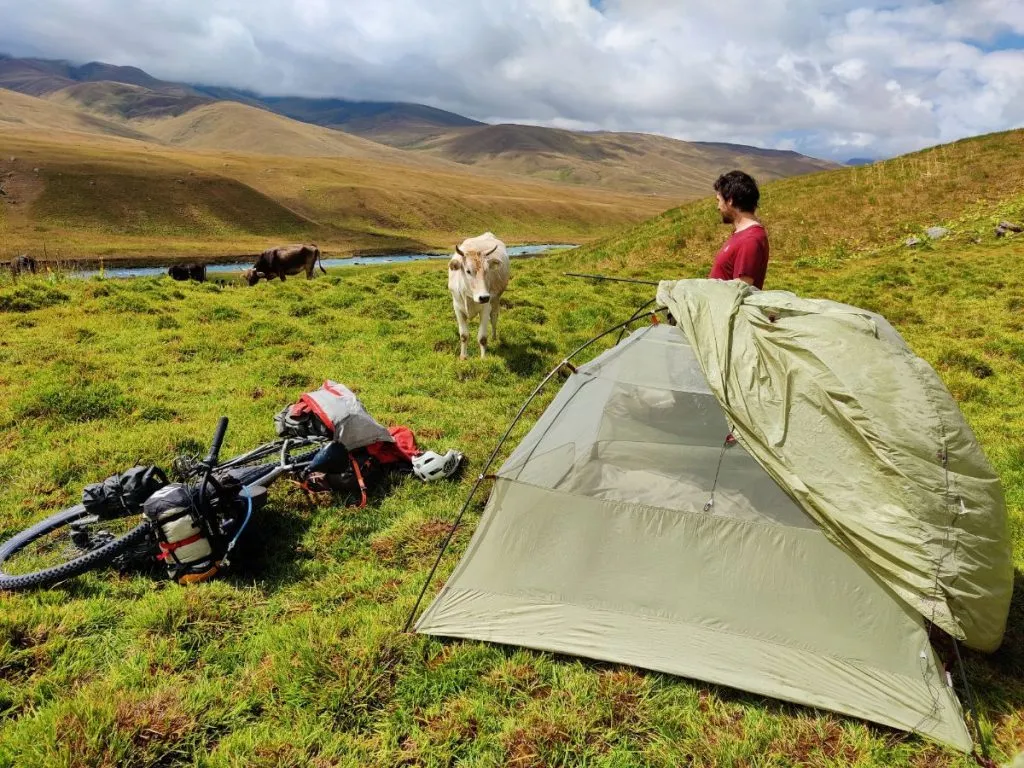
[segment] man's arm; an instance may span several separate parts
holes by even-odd
[[[733,279],[738,279],[743,282],[749,285],[753,285],[754,278],[748,275],[739,275],[738,277]]]

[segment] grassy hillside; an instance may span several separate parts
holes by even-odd
[[[139,460],[165,463],[177,450],[199,451],[221,413],[232,418],[225,449],[235,452],[272,436],[272,414],[302,391],[332,376],[352,385],[382,422],[409,424],[428,448],[461,447],[471,462],[461,483],[403,481],[359,511],[337,504],[316,508],[288,487],[276,487],[236,572],[214,583],[185,590],[145,573],[96,573],[37,594],[0,597],[0,765],[388,766],[848,766],[968,768],[974,761],[892,730],[711,685],[629,668],[492,645],[404,635],[400,629],[455,511],[509,417],[543,374],[577,343],[621,319],[653,294],[649,287],[570,280],[561,272],[583,266],[652,278],[702,273],[711,247],[726,234],[702,201],[599,245],[556,258],[516,261],[503,315],[504,340],[486,361],[459,362],[443,262],[339,272],[314,280],[256,287],[175,284],[166,279],[80,282],[36,279],[0,288],[0,536],[76,498],[83,485]],[[871,194],[848,194],[849,170],[765,187],[777,244],[797,230],[794,253],[777,246],[770,285],[881,309],[946,381],[1003,479],[1013,523],[1015,561],[1024,568],[1024,398],[1024,290],[1007,270],[1024,256],[1024,237],[995,239],[992,220],[1024,214],[1021,180],[983,181],[1020,148],[1020,134],[1003,134],[892,162],[872,181]],[[999,653],[965,659],[994,757],[1006,761],[1024,746],[1024,592],[1018,587],[1006,640]],[[917,251],[894,246],[890,240],[937,220],[950,225],[953,235]],[[464,549],[483,504],[472,508],[433,586],[436,591]],[[514,435],[510,448],[555,393],[547,391]],[[845,243],[860,221],[873,230],[854,248]]]
[[[822,274],[884,247],[886,254],[901,255],[907,236],[922,235],[926,227],[939,224],[953,227],[953,240],[960,245],[972,245],[975,239],[989,237],[1000,218],[1024,217],[1015,200],[1024,190],[1024,129],[969,139],[863,167],[847,168],[833,172],[773,182],[762,189],[762,206],[759,212],[769,231],[773,263],[786,262],[814,274]],[[627,233],[615,235],[587,250],[585,258],[605,269],[620,272],[675,274],[682,268],[695,274],[707,269],[716,250],[728,234],[711,199],[673,209]],[[769,271],[769,283],[775,286],[774,269]]]
[[[254,253],[281,241],[312,239],[332,254],[450,247],[467,235],[491,229],[512,242],[584,242],[658,212],[663,204],[648,198],[581,189],[577,190],[491,175],[468,173],[457,166],[426,158],[400,164],[378,159],[342,158],[301,158],[179,149],[147,143],[73,133],[7,130],[0,127],[0,261],[24,251],[69,259],[90,257],[191,256],[218,257]],[[339,142],[363,143],[387,156],[396,151],[339,134]],[[284,119],[264,112],[269,120]]]
[[[791,153],[733,145],[690,143],[648,134],[599,132],[585,133],[522,125],[491,125],[479,127],[458,128],[445,131],[431,130],[417,137],[409,132],[370,131],[364,134],[370,138],[472,166],[580,185],[587,185],[640,193],[668,195],[680,199],[706,195],[716,177],[725,171],[738,168],[748,171],[761,181],[837,168],[836,164]]]

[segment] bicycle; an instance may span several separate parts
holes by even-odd
[[[0,544],[0,590],[14,591],[51,586],[105,565],[124,569],[136,564],[164,560],[172,577],[180,583],[203,580],[230,563],[230,554],[255,513],[265,503],[267,488],[284,475],[301,477],[330,439],[322,436],[295,437],[275,440],[219,464],[219,455],[228,424],[228,417],[220,417],[208,455],[202,459],[184,454],[175,458],[172,467],[173,483],[158,466],[146,468],[138,486],[153,491],[141,497],[97,510],[81,503],[57,512]],[[179,553],[205,539],[209,547],[208,561],[175,576],[175,567],[182,565]],[[167,503],[173,498],[178,505],[174,515],[167,514]],[[176,529],[183,529],[184,537],[172,541]],[[310,449],[294,456],[292,451]]]

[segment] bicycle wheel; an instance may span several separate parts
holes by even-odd
[[[101,519],[88,513],[83,505],[77,505],[54,514],[0,544],[0,590],[14,591],[51,585],[114,562],[131,548],[150,550],[151,526],[148,521],[139,522],[139,516],[110,519]]]

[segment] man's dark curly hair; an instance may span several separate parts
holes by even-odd
[[[753,213],[757,207],[760,195],[756,182],[750,175],[738,170],[734,170],[719,177],[714,184],[714,190],[720,194],[725,201],[732,204],[735,208],[748,213]]]

